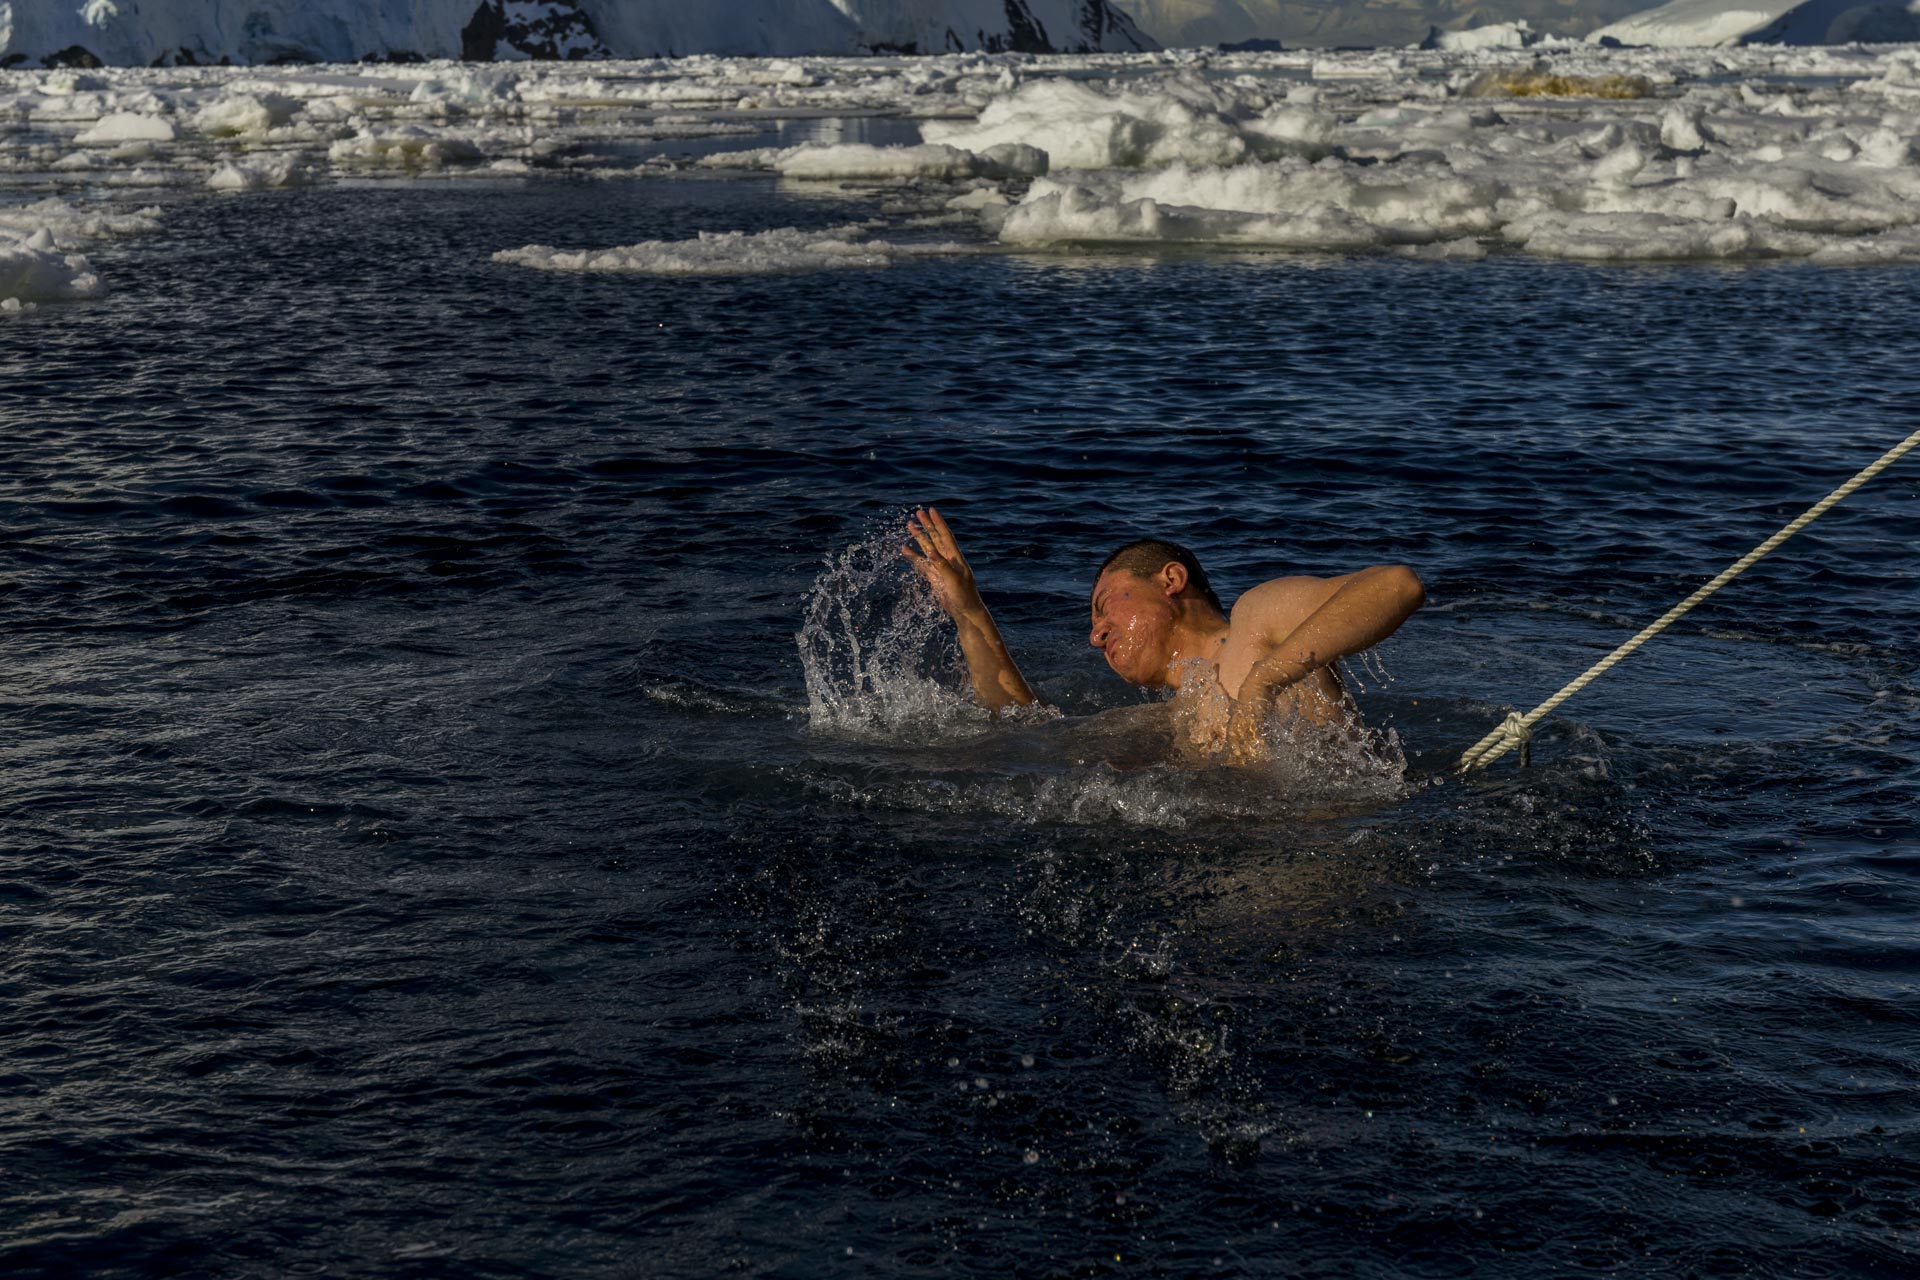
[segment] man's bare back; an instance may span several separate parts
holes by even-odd
[[[1121,548],[1100,568],[1090,600],[1090,641],[1119,675],[1138,686],[1182,689],[1184,745],[1241,762],[1263,754],[1263,726],[1277,709],[1325,723],[1350,714],[1351,704],[1331,664],[1386,639],[1424,602],[1424,587],[1407,566],[1377,566],[1332,578],[1300,576],[1271,579],[1242,594],[1227,614],[1191,553],[1173,543],[1147,539]],[[916,510],[903,552],[928,581],[942,607],[954,619],[976,697],[993,708],[1036,702],[980,597],[972,572],[937,509]]]

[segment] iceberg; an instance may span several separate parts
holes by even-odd
[[[1674,0],[1669,4],[1637,13],[1591,32],[1586,38],[1591,43],[1668,48],[1732,46],[1752,44],[1823,45],[1854,43],[1896,43],[1920,40],[1920,0]]]

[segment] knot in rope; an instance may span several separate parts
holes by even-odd
[[[1532,735],[1530,726],[1522,714],[1516,711],[1509,714],[1499,726],[1499,730],[1506,738],[1506,747],[1523,746],[1529,742]]]
[[[1484,767],[1515,746],[1522,747],[1522,763],[1526,758],[1525,748],[1531,737],[1530,727],[1648,641],[1911,450],[1920,445],[1920,430],[1916,430],[1822,499],[1581,674],[1525,716],[1514,712],[1465,753],[1455,771],[1462,775]]]

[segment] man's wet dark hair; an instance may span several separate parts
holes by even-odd
[[[1095,575],[1095,585],[1108,570],[1117,569],[1143,577],[1150,577],[1169,563],[1178,562],[1187,572],[1189,589],[1196,591],[1203,599],[1224,616],[1226,612],[1196,556],[1184,547],[1172,542],[1158,539],[1142,539],[1125,544],[1106,558]]]

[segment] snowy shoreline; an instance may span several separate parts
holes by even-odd
[[[1072,253],[1085,246],[1223,245],[1241,249],[1386,252],[1453,260],[1509,252],[1573,259],[1705,260],[1795,258],[1834,263],[1920,260],[1920,46],[1628,50],[1560,46],[1352,52],[957,55],[931,58],[659,59],[623,62],[132,68],[0,72],[0,297],[7,308],[102,296],[107,287],[84,257],[89,243],[156,230],[170,201],[371,178],[668,180],[679,174],[760,174],[872,194],[876,216],[858,230],[774,243],[716,226],[706,247],[486,246],[480,256],[554,269],[695,272],[874,267],[948,247]],[[911,122],[920,139],[892,147],[822,142],[767,147],[765,133],[794,118],[879,116]]]

